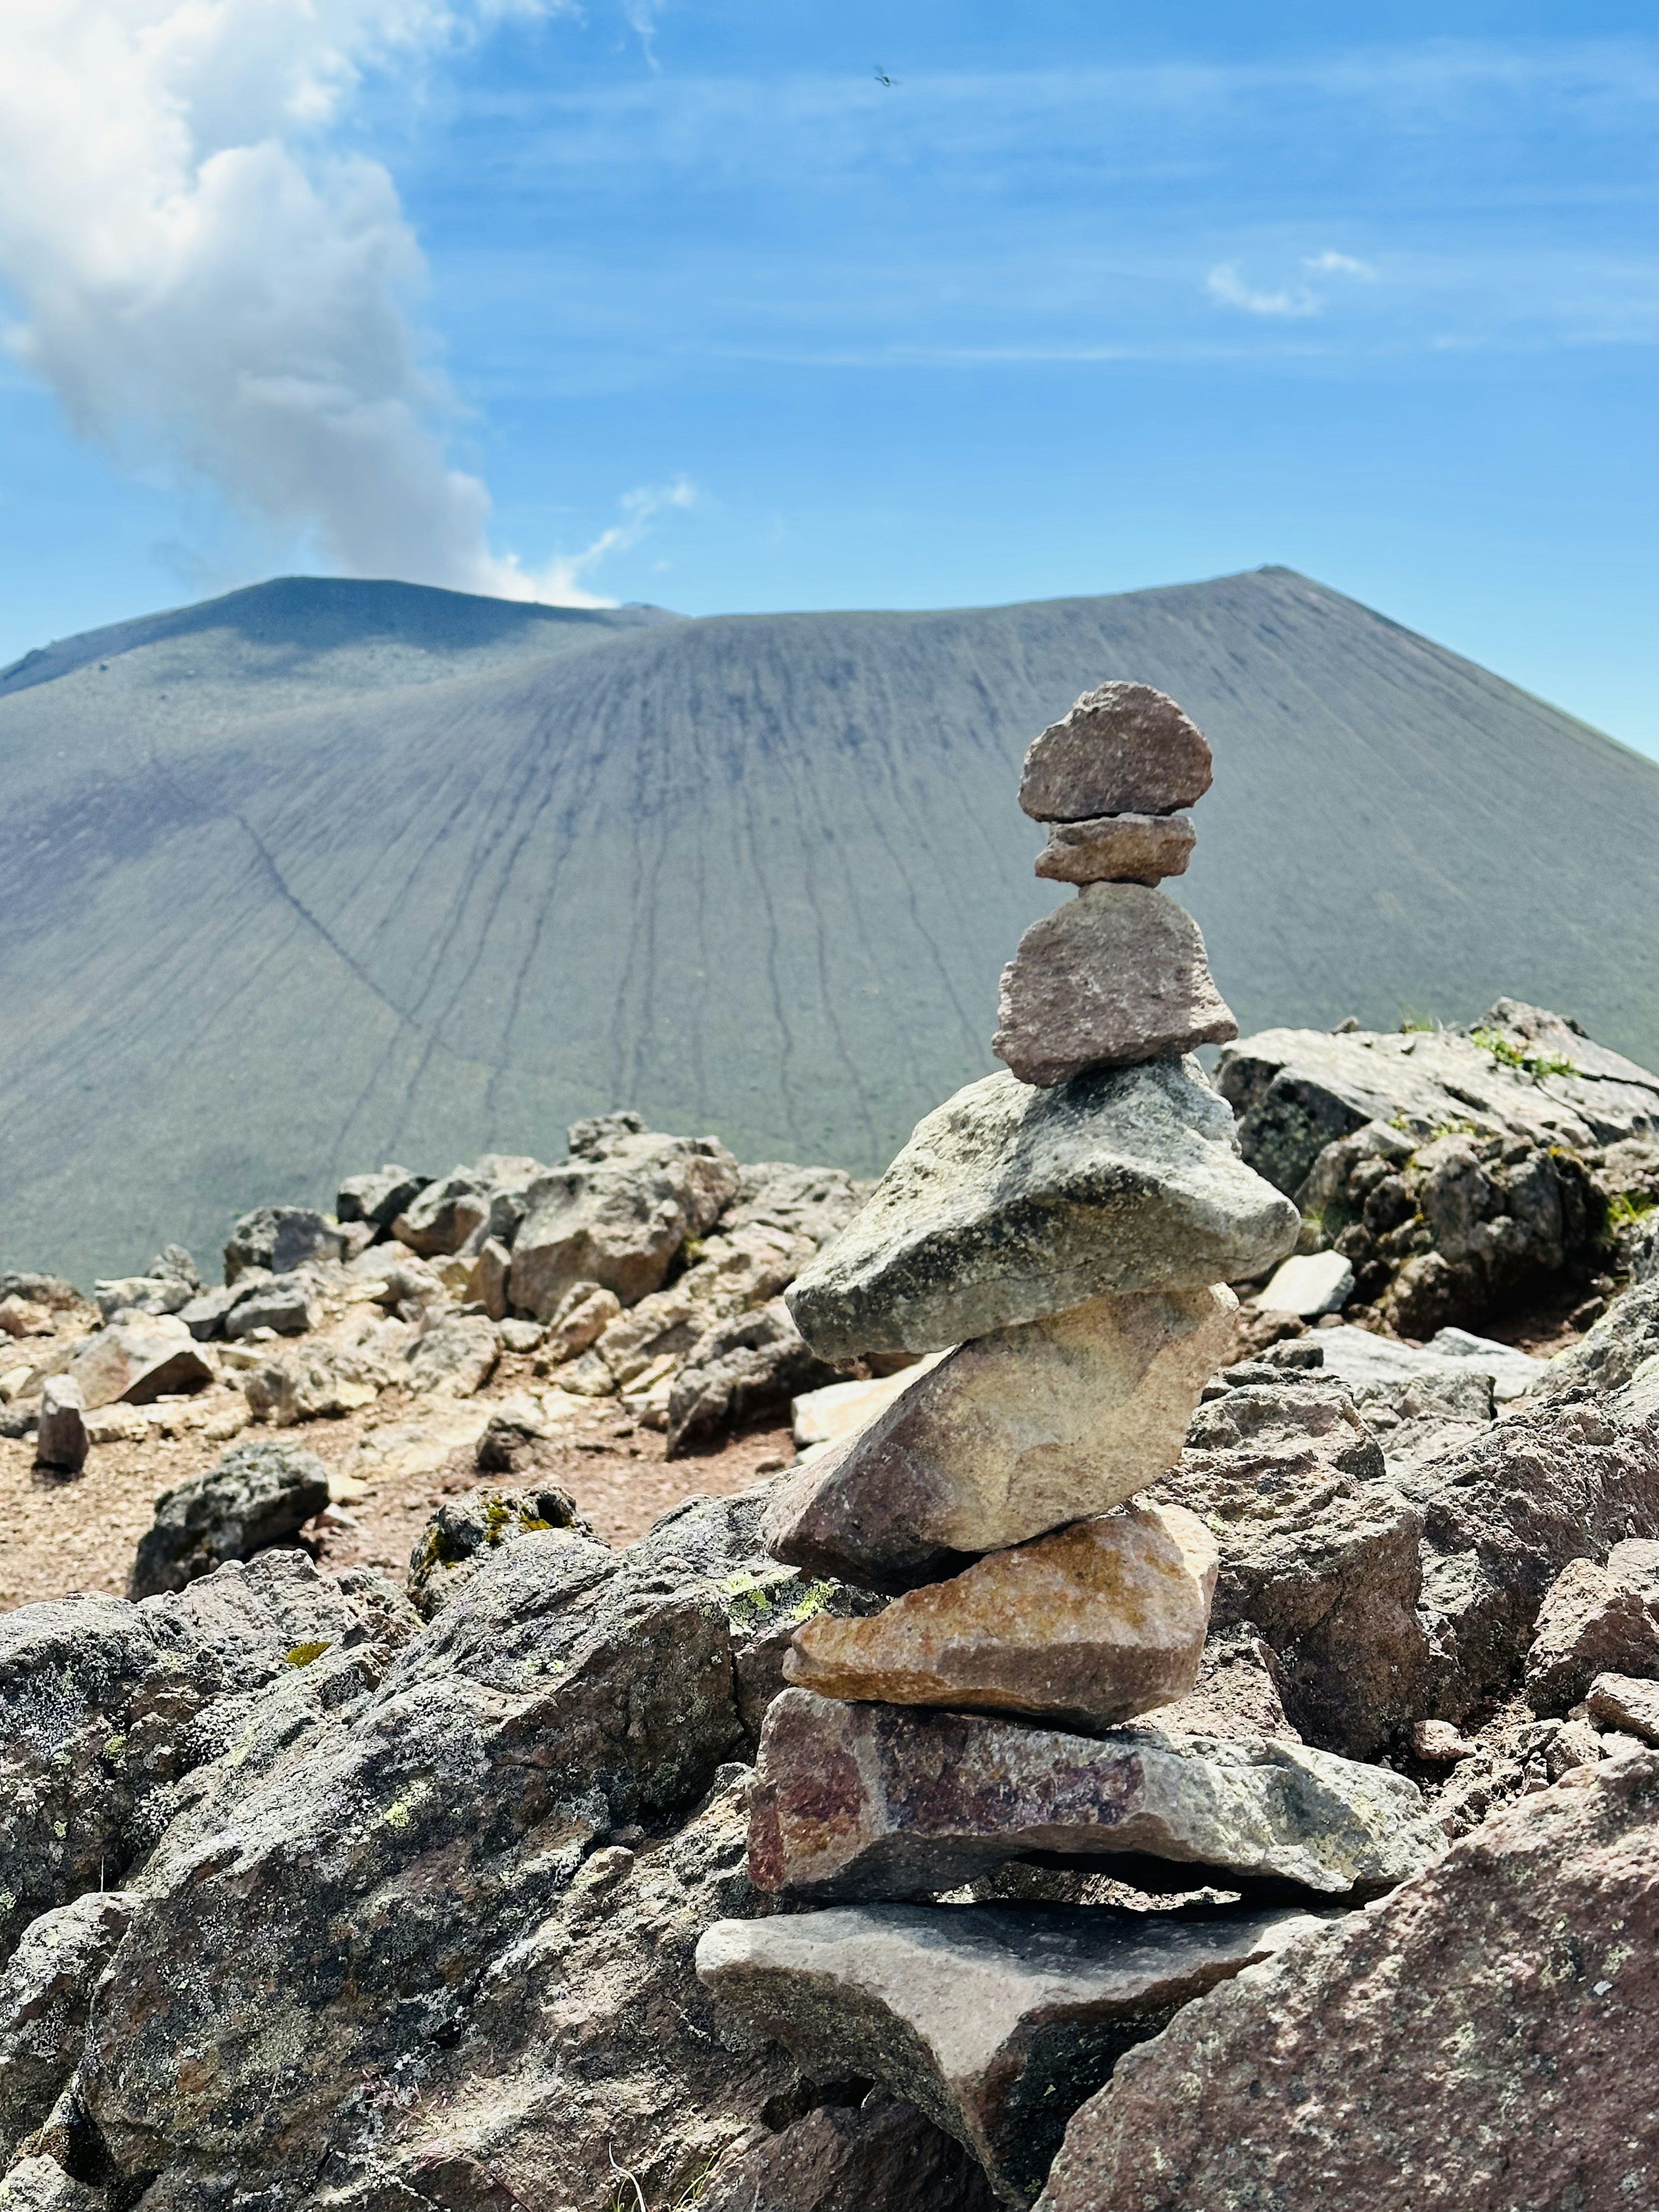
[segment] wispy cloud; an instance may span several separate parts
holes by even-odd
[[[607,556],[635,547],[646,535],[653,520],[666,509],[686,509],[696,504],[696,488],[684,477],[666,485],[636,488],[620,501],[623,520],[603,532],[584,550],[572,556],[556,555],[538,568],[526,568],[515,554],[493,562],[490,587],[497,596],[530,599],[557,605],[593,608],[615,605],[615,599],[593,594],[584,580]]]
[[[1355,257],[1331,250],[1327,250],[1318,254],[1304,258],[1304,266],[1311,272],[1348,276],[1367,282],[1375,281],[1377,272],[1372,265]]]
[[[1300,319],[1315,318],[1323,313],[1328,294],[1305,283],[1272,290],[1255,288],[1247,282],[1239,262],[1231,261],[1212,267],[1206,280],[1206,291],[1218,302],[1256,316],[1275,319]],[[1328,249],[1301,258],[1301,266],[1313,275],[1375,283],[1377,273],[1372,265],[1353,256]]]

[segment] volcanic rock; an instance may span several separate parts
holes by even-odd
[[[1184,872],[1196,837],[1190,819],[1186,816],[1127,813],[1088,820],[1050,824],[1048,844],[1036,860],[1035,871],[1038,877],[1080,884],[1101,881],[1132,882],[1149,885]]]
[[[1038,1853],[1085,1860],[1141,1886],[1183,1890],[1224,1878],[1228,1886],[1279,1881],[1329,1895],[1378,1893],[1416,1869],[1426,1854],[1420,1795],[1404,1778],[1296,1745],[1170,1736],[1146,1723],[1093,1740],[996,1718],[840,1702],[790,1688],[768,1711],[751,1801],[750,1875],[757,1886],[794,1904],[931,1895],[972,1880],[1006,1859]]]
[[[1045,729],[1027,748],[1018,797],[1023,811],[1038,820],[1074,822],[1097,816],[1128,812],[1167,813],[1194,804],[1209,787],[1212,779],[1212,752],[1201,733],[1171,698],[1143,684],[1112,680],[1080,696],[1064,718]]]
[[[794,1397],[833,1382],[838,1371],[806,1345],[782,1298],[776,1300],[719,1322],[695,1341],[674,1380],[668,1401],[666,1446],[670,1458],[702,1448],[736,1428],[766,1419],[785,1417]]]
[[[1090,884],[1073,899],[1030,926],[1002,975],[994,1048],[1022,1081],[1047,1088],[1091,1068],[1116,1067],[1185,1054],[1201,1044],[1227,1041],[1237,1035],[1237,1024],[1212,983],[1199,927],[1185,911],[1154,888],[1122,882]]]
[[[767,1545],[778,1557],[877,1589],[900,1589],[947,1571],[978,1553],[1021,1542],[1073,1519],[1106,1510],[1155,1480],[1176,1457],[1190,1413],[1229,1337],[1235,1302],[1224,1285],[1166,1295],[1102,1296],[1067,1312],[965,1343],[908,1387],[875,1419],[830,1448],[780,1485],[765,1519]]]
[[[589,1280],[611,1289],[626,1306],[659,1287],[684,1240],[706,1234],[739,1188],[738,1163],[715,1138],[680,1139],[645,1131],[631,1114],[574,1126],[569,1136],[571,1159],[538,1176],[528,1188],[526,1217],[514,1243],[510,1291],[513,1305],[545,1320],[574,1284]]]
[[[1265,1288],[1257,1294],[1254,1304],[1264,1311],[1282,1312],[1309,1318],[1340,1310],[1353,1291],[1355,1278],[1352,1265],[1335,1252],[1294,1255],[1282,1262]]]
[[[1624,1731],[1652,1746],[1659,1746],[1659,1681],[1607,1673],[1598,1676],[1591,1686],[1586,1702],[1590,1715],[1603,1725]]]
[[[36,1437],[35,1465],[61,1474],[77,1474],[83,1467],[90,1448],[81,1386],[70,1374],[46,1377],[42,1385]]]
[[[32,1921],[0,1976],[0,2168],[14,2158],[20,2145],[46,2120],[74,2067],[90,2008],[91,1990],[130,1923],[132,1900],[119,1890],[89,1892]]]
[[[554,1483],[521,1488],[488,1486],[453,1499],[443,1500],[411,1551],[407,1585],[411,1601],[424,1619],[433,1619],[464,1589],[495,1548],[539,1531],[567,1529],[592,1543],[602,1540],[578,1510],[569,1493]]]
[[[165,1591],[179,1591],[231,1560],[243,1561],[297,1534],[303,1524],[328,1504],[328,1471],[315,1455],[295,1445],[271,1441],[233,1445],[210,1470],[162,1493],[156,1501],[155,1522],[139,1542],[127,1595],[136,1601]]]
[[[1659,1809],[1659,1757],[1646,1753],[1580,1768],[1570,1785],[1529,1796],[1468,1836],[1388,1899],[1194,2001],[1159,2038],[1126,2056],[1109,2084],[1073,2117],[1040,2203],[1040,2212],[1262,2212],[1268,2205],[1352,2212],[1404,2204],[1476,2212],[1577,2205],[1599,2212],[1645,2200],[1659,2166],[1659,2111],[1650,2090],[1659,2063],[1650,1967],[1659,1935],[1659,1887],[1652,1844]]]
[[[1527,1656],[1524,1677],[1528,1702],[1540,1716],[1562,1715],[1583,1698],[1598,1674],[1659,1676],[1659,1627],[1638,1589],[1586,1559],[1571,1560],[1548,1590],[1539,1610],[1533,1642]]]
[[[1094,1073],[1048,1090],[1030,1088],[1004,1073],[973,1083],[921,1121],[860,1212],[799,1276],[785,1297],[804,1336],[824,1358],[942,1348],[1078,1306],[1104,1291],[1191,1290],[1264,1273],[1290,1249],[1300,1228],[1295,1208],[1243,1166],[1236,1152],[1231,1115],[1193,1063],[1156,1062],[1129,1069]]]
[[[1133,1913],[1106,1907],[1045,1911],[991,1906],[934,1907],[885,1904],[714,1925],[701,1938],[696,1957],[700,1980],[787,2048],[809,2076],[872,2075],[973,2150],[1004,2202],[1024,2206],[1039,2192],[1072,2110],[1102,2085],[1125,2050],[1160,2031],[1180,2006],[1249,1966],[1321,1930],[1323,1919],[1291,1909],[1203,1914]]]
[[[224,1249],[224,1280],[228,1285],[248,1268],[258,1267],[276,1275],[287,1274],[310,1261],[345,1257],[345,1244],[337,1224],[312,1209],[292,1206],[258,1207],[240,1217]]]
[[[784,1671],[790,1683],[837,1698],[1021,1714],[1081,1730],[1110,1727],[1185,1695],[1196,1680],[1214,1584],[1216,1547],[1202,1524],[1181,1509],[1137,1506],[1080,1522],[1035,1542],[995,1552],[952,1579],[914,1590],[866,1621],[811,1619],[797,1632]]]
[[[440,1311],[423,1326],[406,1353],[410,1376],[417,1387],[455,1396],[471,1396],[489,1377],[499,1360],[500,1346],[494,1326],[484,1316]]]
[[[379,1231],[387,1231],[393,1218],[406,1211],[433,1179],[389,1163],[377,1171],[349,1177],[342,1182],[336,1201],[336,1217],[342,1224],[365,1221]]]
[[[1201,1406],[1193,1419],[1179,1466],[1151,1494],[1194,1511],[1214,1534],[1220,1556],[1213,1616],[1218,1628],[1249,1623],[1273,1650],[1277,1686],[1293,1727],[1310,1741],[1353,1758],[1376,1757],[1401,1729],[1427,1712],[1431,1655],[1418,1612],[1423,1512],[1386,1481],[1383,1454],[1341,1386],[1315,1371],[1263,1370],[1273,1378],[1229,1389]]]
[[[302,1271],[263,1279],[232,1303],[223,1316],[223,1334],[236,1340],[263,1328],[282,1336],[301,1335],[317,1328],[322,1311],[313,1279]],[[194,1300],[185,1310],[184,1317],[195,1335],[202,1334],[196,1325],[204,1300]],[[232,1287],[240,1291],[243,1277]]]
[[[905,2208],[907,2212],[994,2212],[997,2200],[975,2159],[905,2101],[877,2087],[859,2098],[863,2083],[856,2080],[823,2088],[805,2084],[802,2094],[822,2099],[812,2108],[722,2162],[713,2179],[696,2196],[696,2212],[872,2212],[872,2208]]]
[[[213,1379],[213,1370],[197,1350],[187,1327],[176,1316],[161,1316],[106,1327],[82,1340],[67,1370],[82,1390],[85,1407],[89,1410],[118,1401],[145,1405],[163,1395],[190,1391]]]

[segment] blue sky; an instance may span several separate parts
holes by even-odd
[[[395,501],[356,530],[336,464],[248,453],[264,419],[228,404],[245,327],[266,386],[282,382],[283,344],[403,413],[395,438],[444,447],[468,530],[511,587],[653,600],[690,613],[823,606],[927,606],[1118,591],[1283,562],[1376,606],[1645,750],[1654,750],[1652,27],[1634,5],[1374,7],[1362,19],[1322,6],[906,5],[593,1],[581,15],[520,1],[449,9],[423,0],[349,0],[367,25],[318,98],[268,115],[235,70],[168,79],[155,128],[191,101],[198,155],[282,138],[294,155],[286,181],[252,159],[221,219],[231,241],[152,347],[131,299],[120,334],[52,290],[67,264],[106,319],[111,283],[80,237],[0,217],[12,320],[46,336],[0,370],[0,660],[47,638],[299,566],[394,568],[455,580]],[[337,229],[376,243],[389,273],[336,287],[363,331],[278,328],[312,265],[259,198],[321,178]],[[298,272],[246,317],[225,289],[264,254]],[[166,20],[176,0],[107,0],[112,13]]]

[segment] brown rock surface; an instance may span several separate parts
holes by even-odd
[[[1035,871],[1038,877],[1079,884],[1102,881],[1124,881],[1150,885],[1185,872],[1196,837],[1190,817],[1177,814],[1124,813],[1050,825],[1048,844],[1036,860]]]
[[[1237,1025],[1210,975],[1201,932],[1190,915],[1158,890],[1134,882],[1087,884],[1074,899],[1030,926],[1002,976],[994,1048],[1021,1080],[1047,1088],[1091,1068],[1121,1066],[1179,1056],[1205,1043],[1226,1042],[1237,1035]]]
[[[1592,1685],[1586,1702],[1592,1717],[1602,1724],[1627,1733],[1651,1745],[1659,1746],[1659,1682],[1608,1673],[1599,1675]]]
[[[1572,1785],[1534,1795],[1493,1818],[1387,1900],[1194,2002],[1159,2039],[1127,2055],[1108,2087],[1075,2115],[1041,2202],[1041,2212],[1622,2212],[1659,2194],[1659,2009],[1651,1962],[1659,1934],[1659,1757],[1645,1753],[1578,1769]]]
[[[72,1376],[47,1376],[41,1388],[35,1455],[37,1466],[63,1474],[77,1474],[84,1465],[89,1449],[83,1398],[80,1387]]]
[[[708,2187],[689,2200],[702,2212],[878,2212],[878,2207],[908,2212],[994,2212],[997,2200],[975,2160],[907,2102],[876,2087],[856,2104],[827,2100],[724,2160]]]
[[[173,1316],[160,1316],[100,1329],[84,1340],[68,1364],[68,1370],[80,1387],[87,1410],[118,1401],[145,1405],[163,1395],[191,1390],[214,1379],[212,1369],[197,1348],[185,1325]]]
[[[812,2079],[873,2075],[974,2151],[1005,2203],[1027,2205],[1040,2190],[1071,2111],[1104,2081],[1122,2051],[1158,2032],[1181,2005],[1252,1963],[1318,1931],[1322,1920],[1293,1909],[1136,1913],[1102,1906],[1070,1910],[880,1905],[714,1924],[698,1942],[696,1969],[705,1985],[785,2047]]]
[[[1639,1590],[1587,1559],[1570,1561],[1547,1593],[1539,1612],[1534,1638],[1526,1660],[1524,1678],[1528,1703],[1540,1716],[1561,1715],[1583,1698],[1595,1678],[1605,1673],[1636,1676],[1659,1675],[1659,1629]]]
[[[788,1682],[836,1698],[1018,1713],[1083,1729],[1113,1726],[1186,1694],[1196,1680],[1214,1583],[1217,1553],[1203,1524],[1179,1507],[1134,1506],[1093,1517],[1030,1543],[994,1553],[951,1580],[915,1589],[867,1620],[813,1618],[798,1630],[784,1669]]]
[[[918,1378],[868,1425],[836,1443],[780,1486],[765,1516],[765,1540],[777,1557],[873,1588],[900,1589],[948,1571],[976,1554],[1009,1546],[1122,1502],[1173,1464],[1202,1386],[1224,1353],[1236,1303],[1220,1285],[1200,1291],[1097,1297],[1054,1317],[988,1334],[963,1346]]]
[[[1173,700],[1146,684],[1115,679],[1081,696],[1065,716],[1035,738],[1025,754],[1019,791],[1021,808],[1038,821],[1069,821],[1128,811],[1164,813],[1194,804],[1209,787],[1212,775],[1211,750],[1202,734]]]
[[[1184,1892],[1208,1881],[1288,1883],[1329,1895],[1376,1893],[1416,1870],[1427,1851],[1418,1790],[1398,1775],[1292,1744],[1175,1736],[1146,1724],[1092,1739],[997,1718],[830,1700],[793,1688],[775,1699],[767,1714],[750,1800],[750,1877],[757,1887],[803,1904],[932,1895],[983,1875],[1000,1862],[1036,1853],[1087,1860],[1140,1887]]]

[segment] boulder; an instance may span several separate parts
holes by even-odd
[[[106,2212],[108,2200],[105,2192],[72,2179],[55,2158],[41,2153],[22,2158],[0,2179],[0,2212]]]
[[[1340,1385],[1314,1372],[1265,1370],[1273,1379],[1241,1384],[1208,1401],[1194,1417],[1179,1467],[1149,1495],[1192,1510],[1213,1534],[1220,1555],[1213,1618],[1218,1628],[1247,1624],[1272,1648],[1278,1690],[1293,1728],[1311,1743],[1359,1759],[1376,1756],[1427,1707],[1431,1652],[1418,1613],[1422,1512],[1385,1481],[1383,1453]]]
[[[1185,1695],[1196,1681],[1215,1579],[1216,1549],[1204,1526],[1180,1508],[1133,1505],[988,1557],[951,1580],[915,1589],[866,1621],[813,1618],[798,1630],[784,1669],[788,1682],[831,1698],[1020,1714],[1081,1730],[1110,1727]]]
[[[433,1179],[389,1163],[377,1171],[349,1178],[341,1183],[336,1202],[335,1215],[342,1224],[362,1222],[371,1224],[378,1232],[388,1230],[392,1220],[409,1208]]]
[[[1352,1266],[1338,1253],[1324,1253],[1295,1255],[1283,1261],[1253,1303],[1264,1311],[1289,1313],[1306,1319],[1340,1310],[1352,1293],[1355,1279]]]
[[[510,1247],[493,1233],[483,1243],[470,1271],[465,1288],[466,1299],[482,1305],[487,1316],[498,1325],[507,1321],[509,1309]]]
[[[870,1423],[834,1443],[781,1485],[766,1516],[767,1543],[779,1558],[875,1589],[896,1589],[947,1573],[976,1554],[1018,1543],[1065,1522],[1109,1509],[1158,1478],[1176,1458],[1193,1407],[1230,1339],[1236,1301],[1224,1285],[1166,1294],[1105,1295],[1042,1321],[995,1332],[963,1345],[902,1389]]]
[[[80,1594],[0,1613],[0,1862],[7,1870],[0,1897],[0,1961],[33,1918],[89,1890],[117,1886],[143,1861],[170,1814],[170,1788],[224,1747],[214,1715],[284,1674],[291,1650],[365,1644],[380,1625],[298,1551],[276,1551],[222,1570],[183,1591],[137,1605],[102,1595]]]
[[[872,2212],[875,2208],[904,2208],[904,2212],[994,2212],[997,2201],[975,2159],[906,2102],[878,2087],[860,2097],[862,2082],[836,2085],[810,2109],[721,2162],[714,2176],[695,2198],[697,2212]]]
[[[808,1346],[781,1298],[718,1323],[695,1340],[673,1381],[668,1401],[666,1445],[669,1458],[710,1446],[732,1430],[764,1419],[784,1418],[795,1397],[831,1382],[838,1371]]]
[[[206,1341],[224,1336],[229,1314],[245,1299],[255,1294],[273,1279],[267,1269],[248,1267],[240,1270],[234,1282],[204,1290],[189,1297],[178,1310],[178,1316],[196,1340]]]
[[[11,2161],[21,2143],[44,2123],[72,2072],[89,2013],[93,1988],[125,1932],[131,1917],[131,1901],[126,1892],[92,1890],[32,1921],[0,1975],[0,2169]]]
[[[623,1310],[615,1293],[597,1284],[578,1282],[567,1291],[549,1321],[544,1343],[550,1363],[572,1358],[591,1347],[623,1314]]]
[[[406,1353],[409,1378],[415,1388],[455,1396],[471,1396],[489,1378],[499,1361],[500,1346],[494,1325],[485,1316],[439,1311],[424,1323]]]
[[[60,1474],[78,1474],[85,1464],[90,1443],[85,1417],[86,1409],[81,1387],[71,1374],[46,1377],[41,1388],[40,1413],[36,1432],[35,1465]]]
[[[1158,1062],[1084,1076],[1047,1091],[1030,1088],[1005,1073],[971,1084],[919,1124],[860,1212],[799,1276],[785,1297],[804,1336],[824,1358],[939,1349],[1076,1307],[1103,1292],[1190,1290],[1263,1273],[1292,1245],[1299,1225],[1295,1209],[1245,1168],[1237,1154],[1231,1117],[1194,1062]]]
[[[696,1960],[702,1982],[784,2046],[811,2076],[872,2075],[972,2150],[1003,2202],[1024,2207],[1039,2192],[1072,2111],[1103,2085],[1124,2051],[1158,2033],[1182,2004],[1251,1965],[1321,1930],[1324,1920],[1291,1908],[1197,1914],[887,1905],[848,1907],[763,1920],[718,1922],[700,1939]]]
[[[1085,820],[1051,823],[1047,844],[1036,860],[1035,872],[1039,877],[1078,884],[1103,881],[1133,882],[1149,885],[1185,872],[1196,836],[1189,817],[1176,814],[1124,813]]]
[[[107,1326],[82,1340],[68,1364],[68,1373],[80,1388],[85,1408],[93,1409],[119,1401],[136,1405],[149,1404],[161,1396],[189,1392],[214,1379],[212,1368],[198,1351],[186,1325],[174,1316],[161,1316]]]
[[[371,1346],[322,1342],[274,1358],[249,1370],[243,1380],[244,1395],[253,1419],[285,1427],[313,1419],[339,1417],[373,1403],[383,1388],[398,1376],[392,1364]]]
[[[740,1188],[738,1164],[715,1138],[681,1139],[645,1131],[628,1115],[572,1129],[570,1160],[539,1176],[528,1186],[526,1217],[514,1243],[510,1290],[512,1304],[543,1320],[552,1316],[567,1292],[578,1282],[599,1282],[628,1306],[660,1285],[682,1244],[708,1231]]]
[[[1294,1744],[1172,1736],[1146,1723],[1092,1739],[995,1718],[830,1700],[792,1687],[768,1710],[750,1804],[750,1875],[757,1886],[793,1905],[933,1895],[976,1878],[1005,1860],[1036,1854],[1085,1861],[1139,1886],[1184,1891],[1218,1880],[1231,1887],[1278,1881],[1331,1896],[1378,1894],[1417,1869],[1429,1850],[1419,1792],[1404,1778]]]
[[[456,1253],[476,1231],[489,1224],[491,1208],[489,1176],[477,1168],[457,1167],[449,1176],[427,1182],[391,1221],[392,1237],[419,1256],[428,1258]]]
[[[229,1339],[243,1338],[263,1328],[282,1337],[304,1334],[318,1328],[323,1314],[314,1279],[305,1271],[262,1279],[235,1300],[223,1314],[222,1332]],[[194,1322],[206,1300],[197,1300],[185,1310],[185,1317],[193,1334],[199,1334]],[[234,1287],[240,1291],[243,1278]]]
[[[1126,2055],[1108,2085],[1074,2115],[1040,2202],[1041,2212],[1367,2212],[1407,2204],[1454,2212],[1516,2212],[1516,2207],[1613,2208],[1646,2201],[1659,2160],[1651,1961],[1659,1936],[1659,1889],[1652,1841],[1659,1811],[1659,1758],[1645,1754],[1578,1769],[1571,1785],[1532,1795],[1490,1820],[1389,1897],[1198,1998],[1156,2039]]]
[[[554,1483],[520,1488],[485,1486],[456,1498],[444,1500],[427,1523],[410,1555],[407,1589],[412,1603],[424,1619],[432,1620],[460,1593],[497,1547],[540,1531],[567,1529],[592,1544],[603,1540],[578,1511],[569,1493]],[[488,1455],[489,1438],[478,1446],[480,1458]]]
[[[1341,1327],[1319,1331],[1316,1348],[1322,1370],[1342,1382],[1361,1410],[1382,1404],[1401,1413],[1434,1411],[1450,1418],[1467,1418],[1466,1407],[1479,1407],[1478,1418],[1489,1419],[1496,1404],[1509,1404],[1545,1383],[1550,1364],[1510,1346],[1451,1328],[1440,1328],[1421,1348],[1355,1327]],[[1486,1396],[1465,1397],[1461,1388],[1474,1377],[1485,1378],[1491,1387]]]
[[[1024,931],[1013,959],[1002,971],[994,1050],[1024,1083],[1051,1087],[1088,1070],[1175,1058],[1237,1035],[1237,1024],[1214,987],[1198,924],[1184,910],[1153,887],[1121,882],[1092,884]]]
[[[164,1492],[157,1498],[154,1522],[139,1542],[127,1594],[136,1601],[165,1591],[178,1591],[230,1560],[248,1561],[258,1553],[295,1538],[302,1526],[328,1504],[328,1470],[313,1455],[294,1445],[272,1441],[234,1444],[209,1471]]]
[[[1042,732],[1026,750],[1018,800],[1024,812],[1041,821],[1075,821],[1096,816],[1137,811],[1163,815],[1193,804],[1209,788],[1212,774],[1211,750],[1198,728],[1170,697],[1144,684],[1111,680],[1081,696],[1064,717]]]
[[[0,1332],[16,1339],[52,1335],[54,1327],[50,1310],[44,1305],[11,1293],[0,1299]]]
[[[293,1206],[257,1207],[239,1218],[224,1249],[224,1279],[230,1285],[247,1268],[258,1267],[276,1275],[288,1274],[310,1261],[346,1258],[346,1245],[337,1224],[312,1209]]]
[[[1595,1678],[1603,1674],[1659,1677],[1659,1626],[1639,1589],[1587,1559],[1571,1559],[1549,1588],[1540,1605],[1525,1664],[1524,1680],[1528,1705],[1540,1716],[1560,1716],[1584,1698]]]
[[[1659,1682],[1608,1673],[1599,1675],[1591,1685],[1586,1703],[1590,1716],[1601,1725],[1624,1732],[1650,1746],[1659,1747]]]

